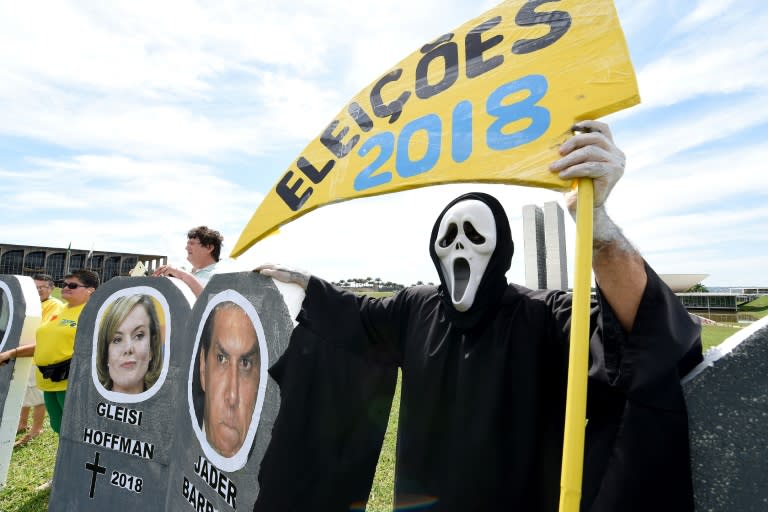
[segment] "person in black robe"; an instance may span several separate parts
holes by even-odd
[[[395,484],[395,509],[442,511],[555,511],[558,506],[572,297],[563,291],[534,291],[505,281],[514,249],[506,213],[495,197],[475,192],[453,200],[438,217],[430,238],[430,253],[440,276],[440,287],[416,286],[385,299],[373,299],[341,291],[319,278],[277,266],[260,266],[261,273],[302,285],[307,291],[299,321],[303,330],[366,361],[394,362],[403,370]],[[609,128],[603,123],[584,121],[576,127],[582,131],[561,145],[561,158],[550,167],[564,178],[590,177],[595,182],[594,267],[598,288],[591,313],[590,358],[582,511],[693,510],[686,409],[679,378],[701,360],[699,329],[677,299],[639,255],[606,214],[604,203],[624,169],[624,155],[613,143]],[[574,196],[566,198],[572,210]]]

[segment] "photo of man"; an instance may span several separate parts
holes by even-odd
[[[204,321],[191,371],[192,398],[201,439],[210,447],[214,459],[219,456],[225,459],[234,458],[243,448],[246,455],[257,426],[260,407],[260,390],[262,370],[262,355],[263,331],[250,304],[237,294],[243,301],[223,300],[209,304],[209,312]],[[237,463],[241,468],[245,463],[244,454]],[[247,307],[252,313],[246,312]]]

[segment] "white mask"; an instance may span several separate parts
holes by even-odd
[[[445,281],[455,309],[461,312],[469,310],[474,302],[476,294],[496,245],[496,228],[494,216],[489,206],[478,200],[465,200],[457,203],[448,210],[441,220],[434,246],[434,250],[440,261]]]

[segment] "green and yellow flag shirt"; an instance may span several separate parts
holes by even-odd
[[[36,330],[36,344],[33,362],[37,366],[45,366],[71,359],[74,349],[75,337],[78,319],[85,305],[85,304],[77,306],[63,308],[57,316],[52,317],[50,321],[43,324]],[[57,382],[44,378],[37,368],[36,373],[37,387],[43,391],[63,391],[67,389],[67,379]]]
[[[51,320],[54,316],[58,316],[61,311],[65,306],[65,303],[58,299],[54,297],[50,297],[41,303],[42,309],[42,314],[41,323],[46,323]]]

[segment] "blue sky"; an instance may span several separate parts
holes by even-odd
[[[227,253],[266,192],[352,96],[426,42],[493,7],[497,2],[445,0],[359,2],[167,1],[120,1],[0,2],[0,242],[39,245],[164,254],[176,265],[186,265],[184,249],[186,229],[204,223],[223,231]],[[768,285],[768,92],[768,4],[761,0],[644,1],[618,0],[616,4],[637,74],[642,104],[606,118],[628,159],[627,172],[608,202],[609,212],[658,273],[705,273],[708,286]],[[518,252],[508,278],[523,283],[521,211],[523,204],[559,200],[559,193],[528,188],[464,184],[429,188],[360,200],[322,208],[284,227],[279,235],[259,243],[227,267],[241,270],[262,262],[278,262],[306,269],[329,280],[371,276],[403,283],[437,281],[427,250],[428,235],[436,215],[451,198],[470,189],[488,190],[502,200],[509,215]],[[572,245],[575,233],[568,222],[568,242]]]

